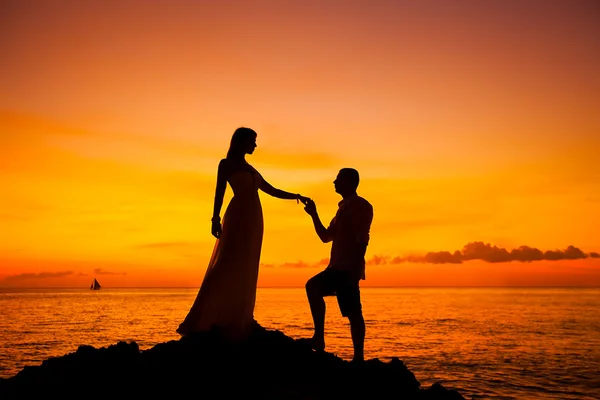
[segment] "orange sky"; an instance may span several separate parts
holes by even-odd
[[[324,222],[333,218],[339,199],[331,184],[339,168],[352,166],[361,172],[360,192],[375,208],[365,286],[512,285],[600,285],[600,243],[597,232],[600,221],[600,44],[599,8],[591,2],[371,1],[316,2],[274,1],[235,2],[205,1],[24,2],[15,0],[0,3],[0,88],[0,286],[85,286],[96,276],[104,286],[199,286],[214,244],[210,228],[217,162],[225,155],[232,132],[239,126],[250,126],[258,132],[258,149],[248,159],[275,187],[313,197]],[[320,243],[302,206],[262,195],[265,229],[259,285],[301,285],[322,267],[331,247]],[[426,252],[454,252],[475,241],[510,250],[523,245],[542,250],[566,250],[570,244],[583,252],[579,259],[488,262],[484,256],[456,263],[432,263]]]

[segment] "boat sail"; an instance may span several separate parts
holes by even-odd
[[[90,287],[90,290],[97,290],[101,289],[101,285],[99,283],[95,278],[94,280]]]

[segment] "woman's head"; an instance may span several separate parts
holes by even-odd
[[[256,143],[257,133],[253,130],[249,128],[241,127],[236,129],[232,136],[229,149],[227,154],[227,158],[236,157],[234,156],[242,157],[246,154],[252,154],[254,150],[257,146]]]

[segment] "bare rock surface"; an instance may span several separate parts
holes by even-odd
[[[399,359],[395,358],[388,362],[372,359],[360,364],[348,362],[326,352],[317,352],[278,331],[265,329],[257,324],[252,336],[242,343],[233,343],[222,340],[214,331],[159,344],[141,352],[135,342],[122,342],[106,347],[80,346],[76,352],[43,361],[41,365],[26,367],[13,377],[0,380],[0,399],[67,398],[89,399],[144,398],[236,399],[241,398],[276,399],[395,399],[418,400],[464,400],[463,396],[438,384],[423,389],[415,377]]]

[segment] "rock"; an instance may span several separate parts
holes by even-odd
[[[439,383],[434,383],[431,387],[422,391],[422,395],[421,399],[426,400],[442,399],[453,400],[464,400],[464,397],[454,390],[450,390],[445,388]]]
[[[315,352],[279,331],[267,330],[257,325],[251,337],[240,343],[226,342],[215,332],[208,332],[157,345],[141,352],[135,342],[127,343],[123,342],[97,349],[91,346],[80,346],[76,352],[46,360],[39,366],[25,368],[14,377],[0,380],[0,399],[25,399],[45,397],[89,399],[94,398],[126,399],[139,398],[168,398],[185,397],[202,399],[219,398],[254,398],[278,400],[297,399],[346,399],[465,400],[458,392],[449,390],[438,384],[423,390],[418,381],[401,360],[395,358],[388,362],[372,359],[360,364],[349,363],[327,352]]]

